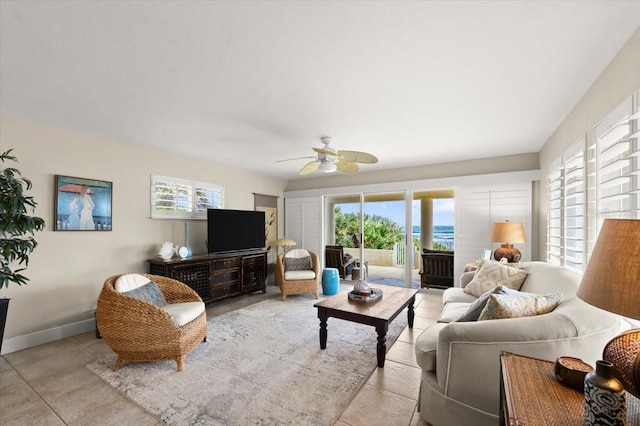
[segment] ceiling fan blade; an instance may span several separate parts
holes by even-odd
[[[340,160],[335,163],[336,165],[337,170],[343,173],[348,174],[354,174],[358,172],[359,170],[359,166],[355,163],[342,160]]]
[[[314,159],[317,157],[313,156],[306,156],[302,157],[299,157],[286,159],[274,161],[277,162],[283,162],[296,160],[303,159]]]
[[[338,155],[335,151],[331,149],[321,148],[312,147],[313,150],[318,153],[333,156],[338,156]]]
[[[358,151],[339,150],[337,153],[340,159],[345,161],[369,164],[373,164],[378,162],[378,158],[373,155],[365,152]]]
[[[308,163],[300,170],[299,174],[301,175],[305,175],[313,172],[317,170],[320,164],[320,161],[313,161]]]

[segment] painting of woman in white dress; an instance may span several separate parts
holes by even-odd
[[[56,197],[54,231],[110,231],[112,227],[111,211],[112,207],[112,182],[97,180],[55,175],[57,192]]]
[[[80,194],[80,199],[83,205],[83,208],[80,215],[80,229],[89,230],[95,229],[95,225],[93,217],[93,209],[96,207],[88,192],[89,187],[85,185],[82,188]]]

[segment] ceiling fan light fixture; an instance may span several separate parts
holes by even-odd
[[[336,164],[332,162],[322,162],[319,166],[317,170],[320,172],[327,173],[335,172],[337,169]]]

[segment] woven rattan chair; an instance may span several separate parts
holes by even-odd
[[[186,355],[200,343],[206,340],[207,331],[206,312],[201,313],[198,317],[182,326],[178,326],[166,311],[150,303],[123,294],[115,289],[114,285],[120,275],[113,275],[106,280],[97,302],[96,319],[98,332],[105,342],[119,357],[113,367],[114,371],[125,361],[133,362],[142,361],[176,360],[178,372],[183,370]],[[181,282],[167,277],[145,274],[141,274],[157,284],[169,304],[189,302],[203,302],[196,292]]]
[[[285,300],[288,295],[301,294],[310,294],[318,298],[319,296],[320,270],[320,265],[318,257],[314,252],[308,252],[311,258],[312,269],[304,272],[313,272],[314,278],[298,279],[286,279],[285,263],[284,258],[287,253],[282,253],[278,256],[275,269],[276,279],[276,283],[280,288],[282,295],[282,300]],[[290,271],[295,273],[300,271]]]

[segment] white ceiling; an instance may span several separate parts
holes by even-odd
[[[211,2],[145,1],[127,2],[77,1],[0,1],[0,113],[17,115],[122,141],[175,151],[286,179],[295,179],[305,160],[277,163],[279,159],[311,155],[311,146],[321,146],[319,136],[333,136],[333,148],[367,151],[379,157],[379,164],[362,166],[367,171],[538,151],[547,139],[640,24],[640,1],[389,1]]]

